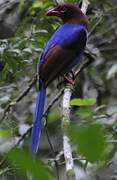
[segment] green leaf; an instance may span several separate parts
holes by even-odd
[[[81,153],[84,157],[85,155],[86,159],[92,162],[100,160],[103,158],[105,150],[107,147],[104,131],[104,130],[101,124],[89,124],[91,125],[74,126],[71,127],[69,131],[70,136],[72,141],[76,146],[78,150],[78,153]]]
[[[28,153],[18,149],[14,149],[9,153],[8,158],[13,167],[16,167],[17,171],[19,169],[21,173],[25,176],[27,173],[31,174],[32,177],[33,175],[34,180],[52,180],[52,176],[50,172],[41,161],[37,161],[34,159],[30,157]],[[20,168],[17,168],[18,167]]]
[[[33,4],[32,8],[35,8],[33,9],[38,8],[42,8],[43,6],[43,2],[39,1],[35,1]]]
[[[4,138],[5,137],[6,138],[11,136],[9,135],[11,135],[9,130],[1,129],[0,130],[0,138]]]
[[[51,112],[48,114],[48,128],[50,132],[50,133],[54,134],[52,133],[57,133],[60,129],[60,114],[55,110]]]
[[[78,98],[76,99],[72,99],[70,103],[71,105],[76,106],[85,106],[94,105],[96,103],[96,99],[92,98],[88,98],[82,99]]]
[[[49,112],[48,118],[48,122],[51,123],[55,122],[56,121],[60,120],[60,114],[59,116],[58,112],[54,111],[50,113]]]
[[[93,110],[86,107],[81,107],[76,113],[78,116],[84,119],[85,118],[89,118],[93,116],[94,112]]]

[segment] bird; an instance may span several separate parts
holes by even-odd
[[[88,28],[88,18],[81,10],[78,4],[68,3],[63,3],[51,8],[45,12],[45,16],[55,16],[62,19],[62,23],[55,31],[46,44],[42,53],[39,60],[39,66],[38,64],[39,74],[39,89],[36,100],[36,104],[35,111],[33,119],[33,124],[31,136],[31,153],[36,154],[38,150],[39,146],[41,132],[42,126],[42,120],[46,95],[46,90],[49,85],[57,78],[64,75],[72,70],[72,68],[76,65],[78,65],[83,54],[86,44],[87,40]]]

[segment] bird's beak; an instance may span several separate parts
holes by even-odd
[[[60,15],[59,11],[55,8],[53,8],[51,9],[46,12],[45,13],[46,16],[59,16]]]

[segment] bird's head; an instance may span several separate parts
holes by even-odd
[[[45,14],[47,16],[55,16],[59,17],[64,21],[62,22],[66,22],[70,20],[71,19],[76,18],[80,18],[78,19],[82,18],[86,18],[86,17],[83,13],[79,7],[79,6],[78,4],[64,3],[66,4],[61,4],[55,7],[48,10]]]

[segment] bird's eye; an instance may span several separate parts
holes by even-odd
[[[61,13],[64,13],[68,10],[65,8],[60,10]]]

